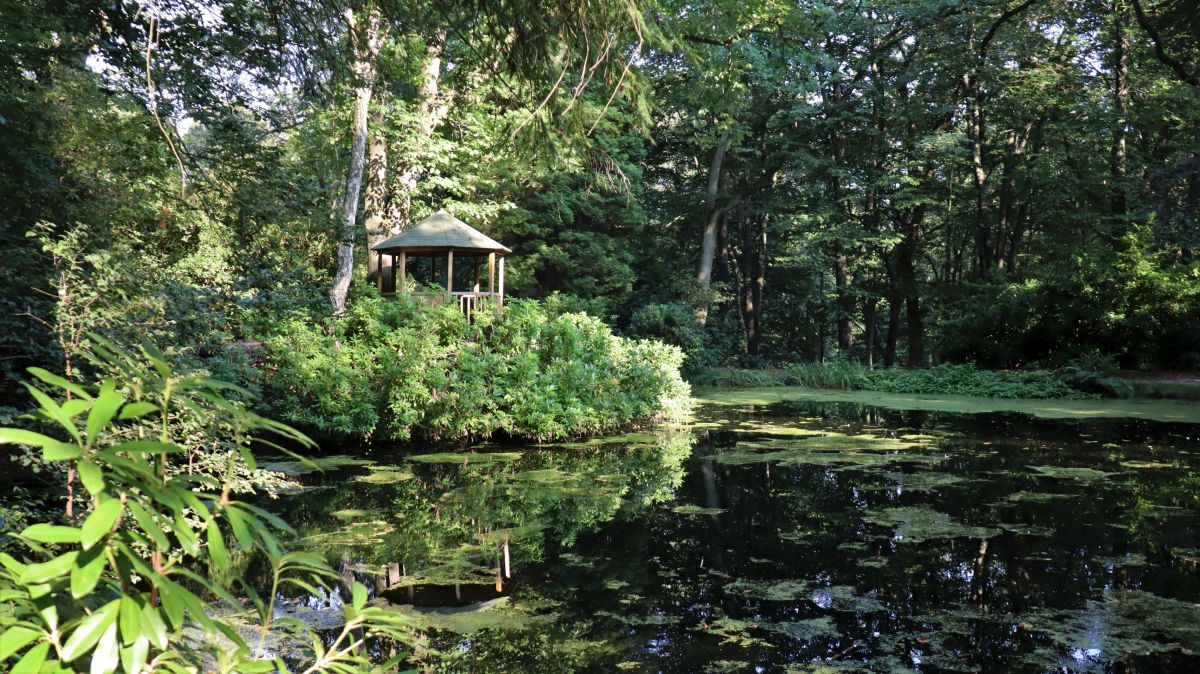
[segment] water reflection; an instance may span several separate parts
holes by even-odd
[[[287,502],[288,515],[310,546],[326,552],[423,625],[428,638],[412,664],[442,671],[655,671],[1196,672],[1200,647],[1197,444],[1193,427],[1133,422],[1050,422],[1009,415],[964,416],[810,404],[752,409],[704,408],[694,429],[675,429],[554,447],[479,446],[472,454],[426,454],[403,461],[346,466],[316,479]]]

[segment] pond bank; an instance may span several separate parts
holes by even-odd
[[[787,402],[844,402],[864,404],[894,409],[963,413],[1016,412],[1049,419],[1128,418],[1169,422],[1200,423],[1200,403],[1190,401],[1138,399],[1063,400],[1057,399],[1010,399],[939,395],[922,395],[819,389],[800,387],[756,387],[752,388],[697,388],[693,395],[699,402],[726,405],[765,405]]]

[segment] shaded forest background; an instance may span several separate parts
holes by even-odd
[[[10,386],[28,365],[65,361],[93,330],[134,342],[150,337],[186,358],[209,359],[232,343],[270,339],[287,320],[327,318],[340,243],[354,242],[354,279],[367,280],[366,245],[443,207],[511,247],[508,292],[603,317],[628,334],[661,337],[685,347],[691,368],[847,358],[877,366],[972,362],[989,368],[1054,366],[1079,358],[1108,358],[1129,368],[1200,369],[1200,14],[1189,0],[833,1],[458,2],[269,2],[169,0],[157,3],[4,1],[0,58],[0,367]],[[355,107],[369,98],[360,201],[352,203]]]

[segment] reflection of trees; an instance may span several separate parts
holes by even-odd
[[[599,443],[580,448],[548,448],[529,451],[515,461],[471,461],[472,454],[451,462],[411,465],[412,477],[385,484],[346,483],[293,498],[289,509],[300,533],[316,548],[336,557],[349,547],[362,568],[381,569],[387,585],[497,583],[507,546],[512,569],[543,559],[546,542],[569,546],[581,532],[592,530],[613,519],[623,507],[638,508],[671,498],[684,476],[683,461],[690,455],[693,438],[682,429],[631,436],[628,442]]]

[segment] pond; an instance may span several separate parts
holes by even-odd
[[[852,403],[800,402],[755,406],[702,406],[690,425],[560,445],[481,444],[468,452],[326,458],[327,471],[299,476],[305,487],[273,504],[299,531],[305,545],[324,552],[422,627],[411,665],[436,671],[831,672],[1200,672],[1200,425],[1115,419],[1049,420],[1009,413],[973,414],[889,410]],[[311,597],[297,611],[315,610]]]

